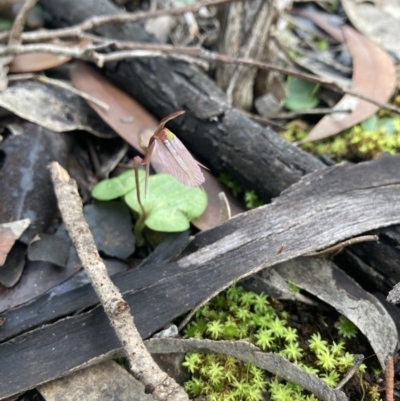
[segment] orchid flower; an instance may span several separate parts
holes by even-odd
[[[151,157],[155,149],[167,173],[171,174],[180,182],[187,186],[194,187],[200,186],[205,180],[204,176],[201,170],[200,166],[205,167],[194,159],[193,157],[183,144],[169,129],[165,128],[165,124],[169,121],[183,114],[185,111],[178,111],[169,115],[162,119],[159,125],[150,139],[147,147],[144,147],[145,153],[144,159],[135,159],[141,164],[146,165],[146,170],[145,193],[147,192],[147,186]]]

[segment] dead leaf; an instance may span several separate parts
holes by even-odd
[[[60,268],[51,263],[45,262],[34,262],[28,261],[25,266],[23,273],[18,283],[13,287],[2,292],[0,300],[0,312],[13,308],[29,301],[41,295],[45,292],[68,279],[81,269],[81,263],[76,253],[75,248],[71,245],[69,252],[69,258],[66,268]]]
[[[343,26],[343,33],[353,59],[352,91],[353,90],[380,102],[386,102],[390,97],[395,89],[396,81],[396,71],[394,63],[386,53],[371,41],[350,27],[348,26]],[[333,113],[322,118],[306,137],[300,143],[318,140],[335,135],[361,122],[377,112],[379,107],[369,102],[347,94],[335,105],[334,109],[344,110],[351,109],[351,113],[344,112]]]
[[[3,266],[6,260],[8,254],[15,242],[22,234],[32,221],[28,218],[24,218],[26,219],[18,220],[13,222],[0,224],[0,266]]]
[[[336,83],[345,89],[351,86],[351,79],[345,74],[347,67],[339,59],[333,63],[330,61],[338,56],[333,52],[326,52],[316,53],[312,50],[308,51],[303,48],[303,40],[289,30],[286,33],[284,44],[287,50],[292,49],[302,49],[296,57],[296,50],[293,56],[289,54],[289,56],[296,64],[320,77],[326,82]],[[344,36],[341,28],[343,24],[343,18],[336,15],[330,15],[307,8],[295,8],[291,10],[294,23],[299,25],[301,29],[305,29],[308,35],[317,34],[319,28],[324,30],[340,43],[344,42]],[[305,26],[302,19],[298,20],[297,15],[315,23],[310,25],[310,21]],[[352,72],[352,68],[348,68],[349,70],[348,75]]]
[[[354,323],[367,338],[376,354],[383,370],[385,370],[385,361],[388,356],[393,354],[397,348],[398,336],[396,326],[392,318],[377,298],[364,290],[351,278],[341,270],[336,267],[334,263],[325,259],[311,258],[299,258],[274,266],[281,276],[332,306]]]
[[[141,137],[145,138],[146,135],[151,135],[159,123],[156,119],[152,116],[137,102],[94,69],[82,62],[77,62],[71,70],[71,79],[74,86],[83,91],[108,104],[110,108],[108,111],[103,109],[96,105],[88,102],[91,106],[107,124],[127,142],[137,150],[143,152],[140,142]],[[227,194],[231,208],[232,216],[244,211],[243,209],[233,197],[230,191],[213,177],[209,171],[202,170],[206,180],[203,186],[208,196],[208,202],[207,209],[200,218],[193,221],[193,224],[199,229],[204,230],[212,228],[218,225],[220,210],[220,203],[218,195],[222,191]],[[152,157],[152,165],[156,172],[163,172],[163,167],[155,152]]]
[[[38,240],[34,241],[29,245],[28,252],[28,257],[30,261],[38,261],[49,262],[56,265],[60,267],[65,267],[69,256],[70,241],[67,241],[63,238],[57,237],[56,235],[52,235],[44,233],[41,233]]]
[[[67,135],[61,135],[47,130],[37,125],[26,122],[18,125],[23,133],[19,135],[10,135],[2,142],[2,149],[5,154],[5,161],[0,171],[0,192],[1,196],[0,209],[0,224],[22,219],[31,219],[31,224],[21,237],[22,242],[29,243],[35,235],[43,230],[56,215],[58,211],[57,203],[54,195],[53,188],[47,166],[52,160],[58,160],[60,164],[66,165],[70,139]]]
[[[398,60],[400,57],[400,42],[398,38],[400,27],[400,2],[397,0],[374,0],[370,1],[356,0],[342,0],[342,4],[350,21],[359,31],[383,48],[395,54]]]
[[[88,224],[95,241],[97,249],[110,256],[125,259],[129,257],[135,251],[135,238],[133,234],[133,229],[129,209],[126,204],[118,201],[104,202],[84,206],[84,217]]]
[[[98,136],[112,136],[113,134],[109,128],[104,124],[99,128],[102,130],[94,129],[88,113],[90,109],[80,97],[71,92],[52,85],[47,85],[34,81],[25,81],[23,82],[18,82],[0,93],[0,106],[27,120],[42,126],[56,132],[62,132],[76,130],[84,130]]]
[[[13,247],[9,253],[7,258],[4,264],[0,270],[0,283],[6,287],[11,288],[16,285],[20,278],[23,272],[25,265],[25,259],[27,246],[18,241]]]
[[[317,11],[314,9],[294,8],[291,13],[305,18],[311,21],[320,28],[326,32],[339,43],[345,42],[345,38],[343,33],[342,28],[344,24],[344,19],[336,15],[332,15],[325,12]]]

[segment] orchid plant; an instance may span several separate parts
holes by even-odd
[[[146,212],[141,199],[139,177],[139,166],[144,164],[146,169],[145,184],[145,194],[147,194],[149,173],[151,158],[155,149],[166,171],[183,184],[190,187],[199,187],[206,180],[200,167],[207,168],[197,161],[196,161],[180,140],[165,126],[167,122],[183,114],[185,111],[176,111],[163,118],[150,139],[147,146],[142,145],[145,154],[143,158],[136,156],[134,160],[137,199],[141,209],[142,213],[138,222],[138,227],[143,226],[146,219]]]

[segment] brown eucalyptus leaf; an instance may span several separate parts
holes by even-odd
[[[377,298],[367,292],[345,273],[336,267],[334,263],[326,259],[312,258],[297,258],[275,266],[278,273],[286,279],[290,280],[303,289],[332,306],[354,323],[367,338],[376,354],[383,370],[385,370],[385,361],[388,356],[393,356],[397,348],[398,334],[395,323],[390,315]]]
[[[109,110],[106,111],[95,104],[88,102],[91,106],[107,124],[127,142],[137,150],[143,152],[141,145],[141,138],[146,145],[149,138],[152,134],[159,123],[156,119],[147,112],[140,104],[127,94],[113,84],[106,78],[94,69],[82,62],[77,62],[71,70],[71,79],[74,86],[81,90],[86,92],[109,105]],[[204,230],[212,228],[219,224],[220,204],[218,193],[223,192],[227,194],[231,208],[232,216],[244,211],[243,209],[233,197],[228,189],[215,179],[209,171],[202,169],[206,180],[203,186],[208,196],[208,204],[206,210],[201,217],[192,222],[199,229]],[[155,151],[152,156],[152,165],[156,172],[164,172],[163,167]]]
[[[352,90],[381,102],[386,102],[392,94],[396,85],[396,71],[395,66],[388,54],[367,38],[362,35],[349,26],[343,26],[343,33],[350,52],[353,58]],[[377,112],[379,107],[367,101],[351,95],[346,94],[333,108],[344,110],[351,109],[352,113],[334,113],[324,116],[301,143],[318,140],[335,135],[361,122]]]
[[[51,54],[47,53],[33,53],[27,54],[16,55],[13,59],[9,66],[9,71],[12,73],[21,73],[36,72],[46,70],[52,68],[57,67],[66,63],[71,60],[71,57],[67,56]],[[79,42],[74,41],[66,42],[56,42],[56,44],[60,46],[71,47],[76,46],[82,48],[90,43],[86,40],[83,40]]]
[[[350,21],[359,31],[383,48],[395,54],[398,60],[400,58],[400,42],[398,38],[400,27],[400,2],[397,0],[376,0],[368,1],[342,0],[342,4]]]
[[[24,232],[31,222],[29,218],[25,218],[25,219],[14,221],[13,222],[0,224],[0,266],[3,266],[6,260],[8,254],[15,242],[22,234]]]

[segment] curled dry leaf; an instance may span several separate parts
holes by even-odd
[[[156,128],[159,124],[157,120],[146,111],[141,105],[95,70],[82,62],[77,62],[71,70],[71,79],[74,85],[79,89],[88,93],[98,99],[103,101],[109,105],[110,109],[107,111],[102,109],[96,105],[89,102],[90,105],[108,125],[114,129],[123,139],[140,152],[142,152],[141,141],[147,145]],[[205,180],[203,187],[207,193],[208,197],[208,204],[206,210],[201,217],[192,222],[196,227],[202,230],[210,229],[218,225],[220,209],[218,193],[223,191],[227,194],[231,207],[232,215],[240,213],[244,211],[235,199],[230,195],[230,191],[213,177],[210,172],[203,170]],[[164,172],[163,166],[156,152],[152,156],[151,164],[157,173]]]
[[[397,348],[398,336],[396,326],[392,318],[377,298],[364,290],[353,280],[331,262],[325,259],[311,258],[299,258],[279,264],[275,268],[281,276],[303,289],[332,306],[354,323],[368,339],[377,356],[383,370],[385,370],[385,361],[387,357],[393,355]]]
[[[27,228],[31,222],[29,218],[24,218],[26,219],[18,220],[13,222],[0,224],[0,266],[4,265],[8,254],[15,242]]]
[[[395,54],[398,59],[400,59],[400,42],[398,38],[398,34],[400,30],[400,2],[396,0],[362,1],[346,0],[340,1],[346,12],[347,16],[355,27],[366,36],[386,50]]]
[[[15,286],[18,282],[24,270],[26,253],[27,246],[20,242],[16,242],[11,250],[8,254],[7,258],[4,264],[0,270],[0,282],[4,287],[11,288]]]
[[[342,27],[343,35],[340,32],[340,28],[329,26],[328,17],[320,13],[307,13],[307,17],[313,20],[318,26],[327,31],[339,41],[344,36],[345,41],[353,58],[353,63],[352,90],[353,90],[380,102],[386,102],[390,97],[395,89],[396,81],[396,71],[394,63],[386,52],[381,49],[371,41],[350,27],[346,25]],[[333,113],[322,118],[309,134],[301,143],[318,140],[335,135],[357,124],[366,119],[378,111],[379,107],[365,100],[349,95],[345,95],[334,108],[343,110],[352,109],[352,113]]]

